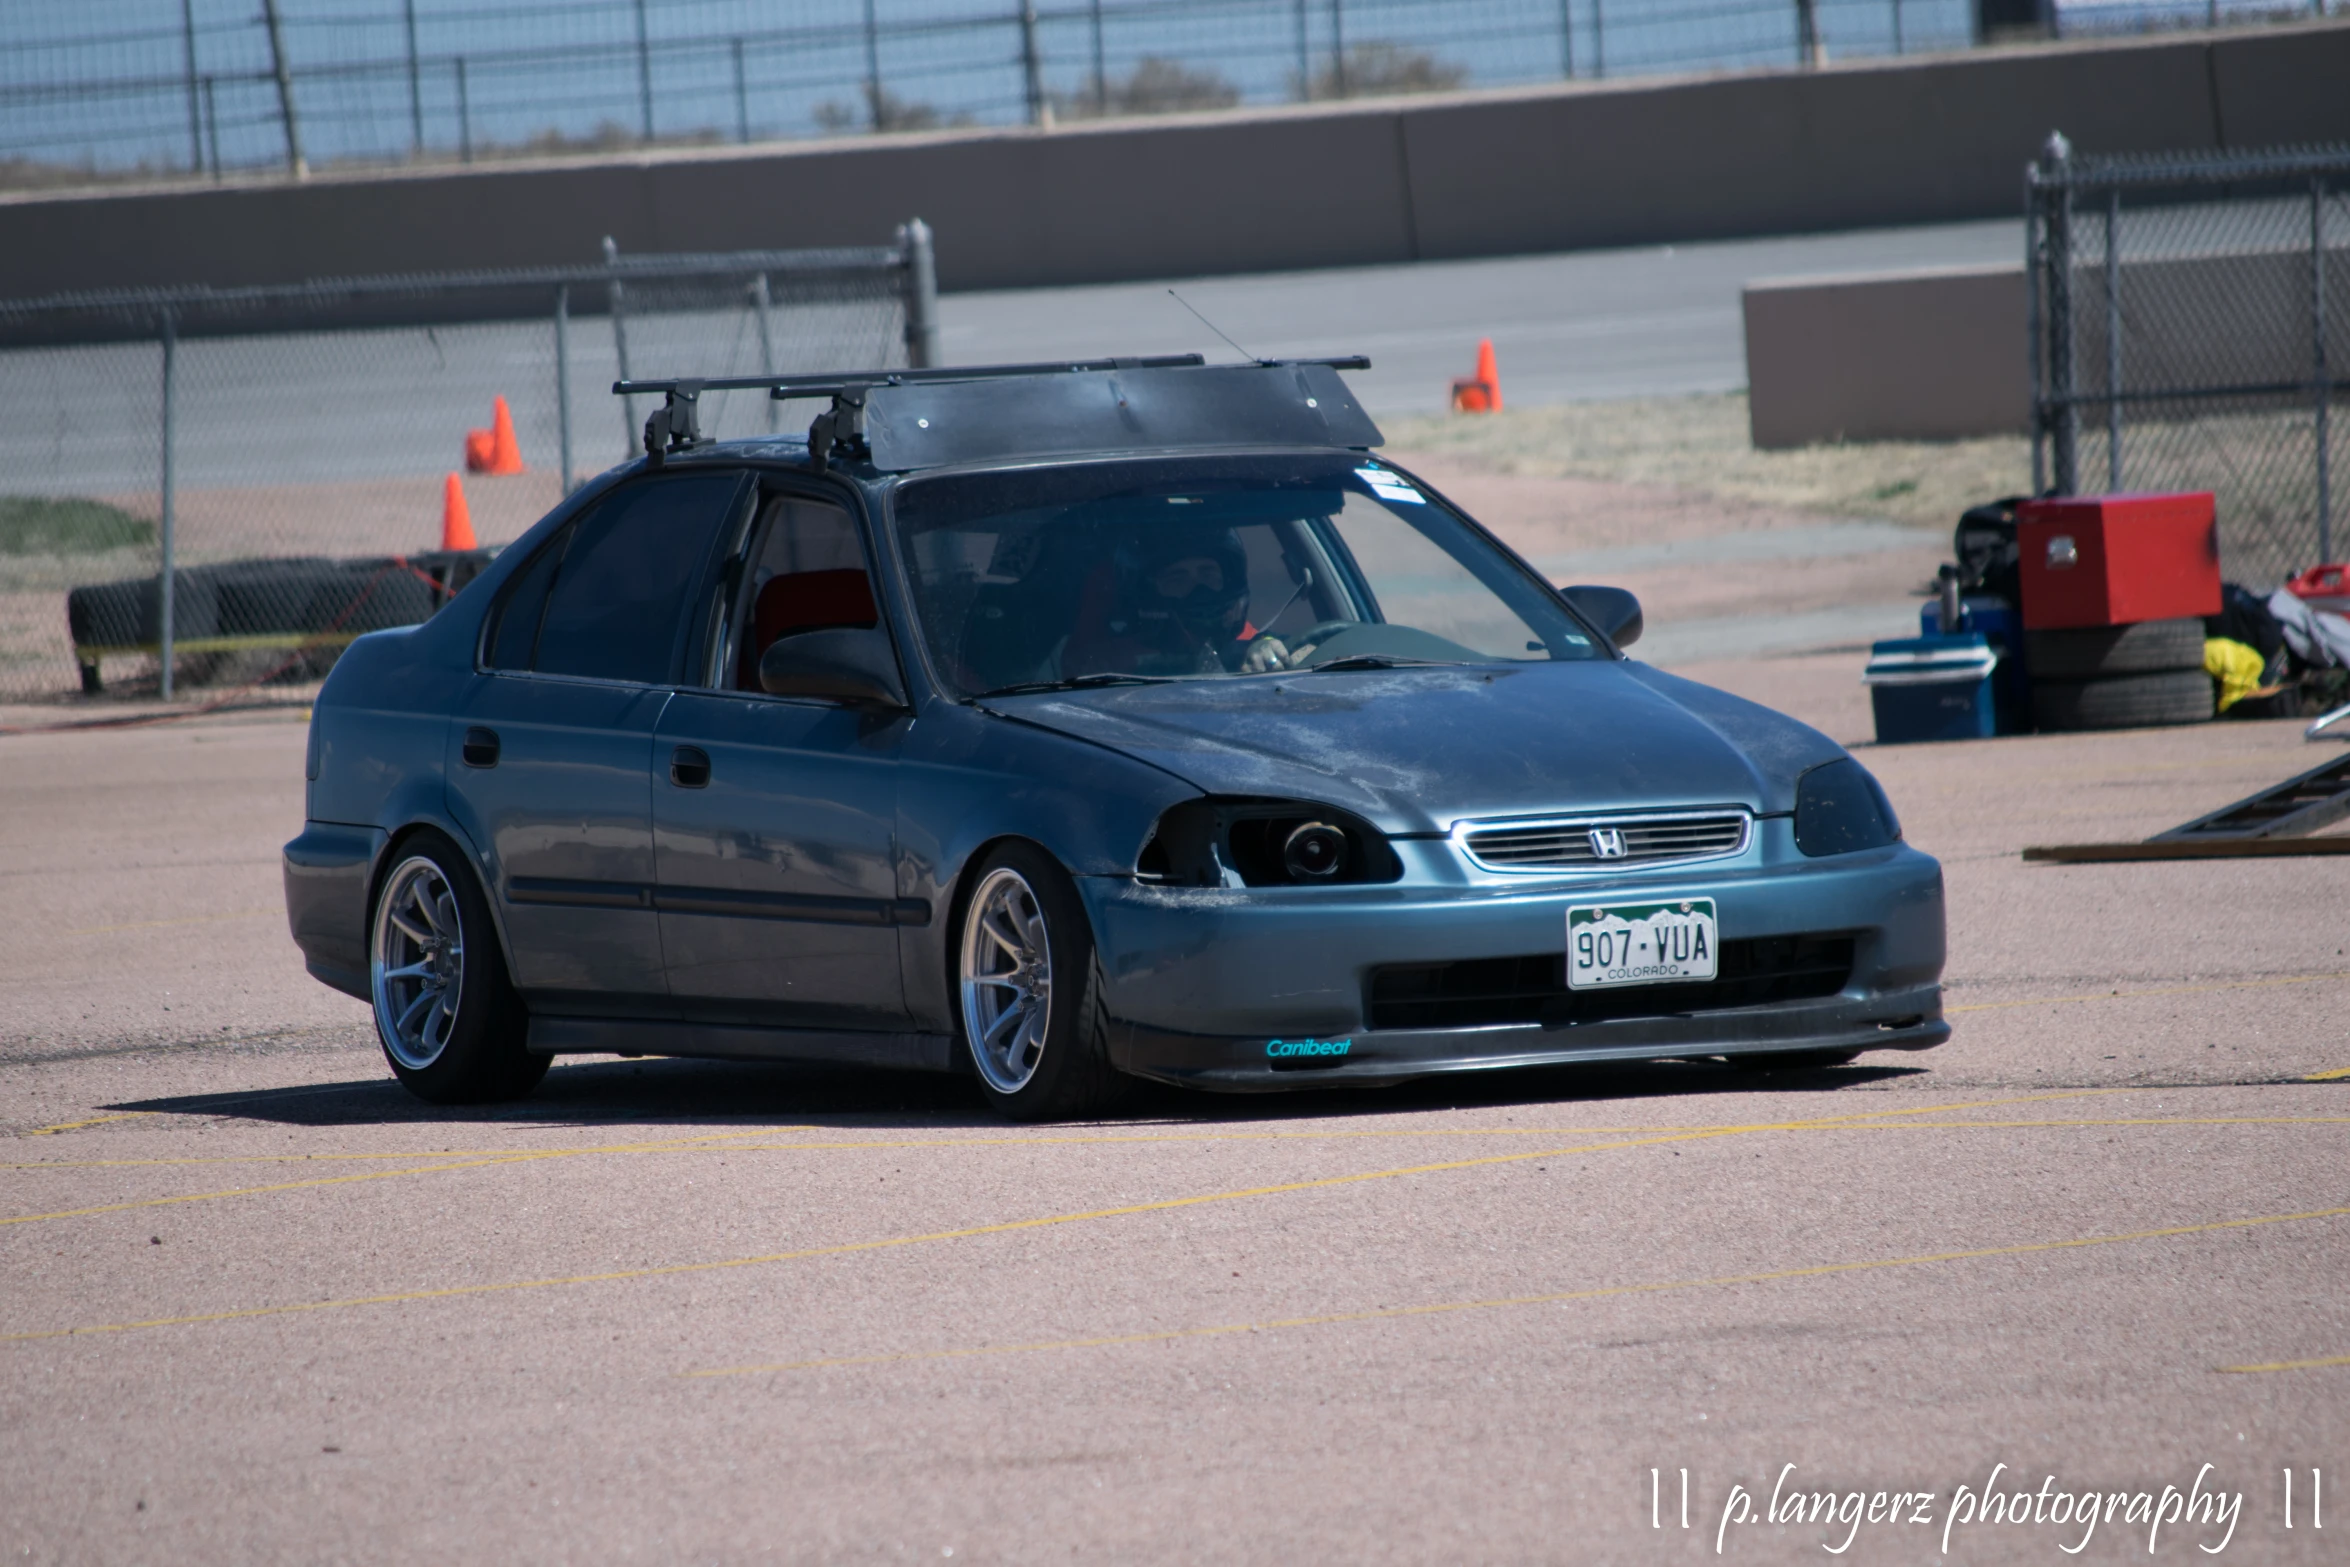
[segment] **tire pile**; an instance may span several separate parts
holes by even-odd
[[[229,639],[339,638],[423,622],[478,574],[493,552],[479,549],[358,558],[301,557],[252,559],[183,568],[174,573],[173,630],[176,644],[199,644]],[[161,642],[160,577],[146,577],[89,585],[68,591],[67,617],[86,693],[101,690],[98,652],[153,648]],[[322,674],[340,648],[340,641],[305,653],[312,674]],[[200,684],[219,663],[219,655],[195,653],[191,677]]]
[[[2087,731],[2203,722],[2215,717],[2215,688],[2204,662],[2205,622],[2190,616],[2097,628],[2025,631],[2025,660],[2031,675],[2031,703],[2033,727],[2043,731]]]

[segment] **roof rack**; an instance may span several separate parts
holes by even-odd
[[[810,455],[820,469],[835,457],[853,458],[866,456],[863,419],[866,393],[873,388],[1141,369],[1203,368],[1204,355],[1188,353],[980,366],[884,369],[775,376],[622,380],[612,384],[616,396],[662,395],[665,403],[645,422],[644,445],[649,462],[658,467],[667,454],[705,443],[698,424],[698,398],[705,391],[766,389],[775,401],[828,396],[834,405],[810,424]],[[1365,370],[1371,366],[1367,355],[1254,361],[1257,367],[1323,367],[1333,370]]]

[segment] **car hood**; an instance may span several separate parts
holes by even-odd
[[[998,714],[1103,745],[1163,768],[1210,794],[1304,799],[1351,809],[1387,832],[1442,832],[1463,819],[1583,810],[1738,804],[1766,814],[1792,811],[1795,779],[1805,768],[1846,754],[1816,730],[1757,705],[1633,661],[1510,666],[1419,668],[1182,682],[988,698],[981,705]]]

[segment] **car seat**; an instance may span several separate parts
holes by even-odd
[[[867,574],[863,569],[847,568],[778,574],[767,581],[758,591],[751,618],[751,635],[743,640],[738,671],[738,689],[760,690],[758,673],[761,657],[776,640],[793,633],[836,628],[872,629],[879,621]]]

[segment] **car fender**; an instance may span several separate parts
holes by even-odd
[[[898,895],[929,907],[926,922],[901,928],[901,963],[907,1003],[919,1027],[953,1030],[949,955],[956,907],[966,876],[987,848],[1010,837],[1035,842],[1072,873],[1083,896],[1089,882],[1132,880],[1135,858],[1164,810],[1201,792],[1164,770],[1106,747],[978,709],[942,701],[931,703],[912,727],[903,757],[898,812]]]

